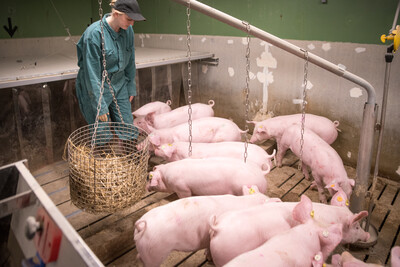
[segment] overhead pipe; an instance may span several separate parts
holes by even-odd
[[[358,155],[357,174],[356,182],[351,199],[351,204],[350,209],[354,212],[358,212],[364,209],[364,204],[368,186],[368,182],[370,175],[371,163],[373,148],[374,131],[375,127],[377,107],[376,102],[376,94],[375,90],[371,84],[362,78],[352,73],[347,71],[343,68],[309,52],[307,54],[309,62],[357,84],[364,88],[367,93],[367,101],[364,107],[363,117],[361,129]],[[248,28],[247,22],[245,22],[204,4],[195,0],[171,0],[197,11],[251,35],[267,42],[292,54],[298,57],[305,59],[305,50],[269,33],[262,30],[252,25]]]

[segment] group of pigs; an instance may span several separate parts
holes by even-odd
[[[208,105],[198,103],[171,110],[168,102],[152,102],[133,112],[135,125],[149,132],[148,141],[155,154],[170,162],[153,167],[146,187],[148,191],[170,192],[178,195],[179,199],[168,204],[152,209],[136,221],[134,236],[139,260],[146,266],[160,266],[172,251],[195,251],[206,248],[208,259],[218,266],[321,266],[339,243],[353,243],[359,240],[368,241],[369,235],[360,226],[360,220],[368,215],[366,211],[354,214],[346,207],[346,201],[350,196],[355,181],[348,178],[339,155],[329,146],[337,137],[337,123],[322,117],[307,114],[305,118],[305,129],[301,132],[298,115],[282,116],[256,123],[250,143],[273,138],[277,141],[278,149],[276,163],[279,167],[286,150],[290,149],[295,154],[302,157],[302,165],[305,176],[309,177],[307,167],[311,170],[322,203],[314,203],[304,194],[299,202],[286,202],[266,196],[267,182],[265,176],[270,170],[272,156],[256,144],[247,144],[247,159],[243,160],[245,143],[241,142],[243,131],[232,121],[214,116],[213,108],[214,101],[210,100]],[[358,267],[364,264],[347,253],[332,256],[332,266],[344,266],[348,263]],[[392,266],[399,266],[399,250],[396,246],[392,251]],[[334,195],[329,206],[324,193],[324,186]],[[302,137],[304,142],[303,148],[298,144]],[[193,120],[188,123],[188,112]],[[192,150],[189,158],[189,143]]]

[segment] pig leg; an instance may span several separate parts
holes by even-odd
[[[184,198],[192,196],[192,192],[191,192],[190,188],[184,187],[186,188],[180,188],[176,190],[176,193],[179,199]]]
[[[314,182],[317,188],[319,196],[319,199],[321,203],[327,204],[327,199],[324,193],[324,186],[323,186],[321,177],[320,177],[314,173],[313,172]]]
[[[277,151],[276,161],[276,165],[277,167],[281,167],[282,165],[282,161],[283,157],[285,154],[288,148],[288,147],[281,145],[281,143],[278,143],[277,147],[278,153]]]
[[[159,267],[162,263],[168,256],[170,252],[169,250],[162,246],[158,245],[159,246],[152,246],[152,247],[147,249],[147,250],[152,253],[138,253],[137,258],[144,266],[149,267]]]
[[[310,175],[309,177],[308,166],[306,164],[305,165],[303,161],[302,164],[302,171],[306,179],[309,181],[311,180]]]

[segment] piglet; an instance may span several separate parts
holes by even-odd
[[[267,140],[272,138],[276,139],[278,146],[282,135],[285,129],[295,124],[301,124],[302,118],[302,114],[295,114],[291,115],[287,115],[274,117],[263,121],[258,122],[254,121],[249,122],[255,124],[252,137],[249,141],[253,143]],[[332,122],[332,121],[324,117],[311,114],[305,114],[305,127],[313,131],[329,144],[332,144],[336,139],[338,134],[338,130],[339,122],[337,121]]]
[[[293,219],[292,212],[299,203],[297,202],[274,202],[270,201],[266,204],[249,208],[245,210],[239,210],[227,212],[219,216],[213,216],[210,221],[211,234],[210,249],[216,266],[222,266],[237,256],[258,247],[274,236],[287,230],[301,223]],[[369,239],[369,234],[362,229],[359,222],[361,219],[367,216],[368,212],[364,211],[354,215],[348,208],[334,206],[318,203],[313,203],[314,218],[320,225],[327,226],[334,224],[338,224],[342,225],[342,244],[353,243],[359,240],[366,241]]]
[[[276,235],[257,248],[242,254],[231,260],[224,266],[228,267],[239,266],[272,266],[276,267],[299,266],[322,266],[323,262],[330,254],[340,242],[342,235],[342,225],[338,224],[333,224],[326,227],[321,227],[312,216],[313,206],[311,200],[303,194],[300,202],[293,210],[292,216],[294,220],[300,222],[300,224],[282,233]],[[250,239],[246,238],[243,242]]]
[[[305,176],[308,180],[308,172],[307,167],[311,168],[313,177],[319,193],[320,201],[327,204],[326,196],[324,194],[324,186],[330,184],[335,184],[335,186],[341,188],[349,199],[352,192],[352,188],[355,183],[354,179],[349,179],[341,158],[337,152],[324,140],[311,130],[304,128],[303,140],[304,142],[302,150],[302,169]],[[276,156],[277,166],[281,166],[283,157],[288,148],[297,156],[300,157],[301,151],[300,141],[302,137],[300,125],[292,125],[284,131],[278,147],[277,158]],[[332,196],[335,192],[332,188],[327,188]]]
[[[141,107],[133,112],[132,111],[132,115],[136,117],[136,118],[143,117],[150,113],[160,114],[163,113],[171,111],[171,106],[170,108],[171,102],[169,99],[166,103],[158,101],[156,101],[149,103],[146,104]]]
[[[222,141],[241,141],[241,135],[246,132],[241,130],[235,123],[227,119],[216,117],[207,117],[194,120],[192,122],[192,142],[197,143],[224,142]],[[165,144],[181,141],[189,142],[189,126],[187,122],[173,127],[155,130],[148,136],[150,143],[155,147]]]
[[[219,142],[217,143],[192,143],[192,151],[191,158],[227,157],[230,157],[240,159],[244,159],[245,147],[245,142]],[[155,155],[164,159],[170,162],[188,158],[189,154],[188,152],[189,144],[188,142],[175,142],[171,144],[163,144],[155,149]],[[247,160],[256,164],[264,170],[270,170],[272,165],[271,159],[275,154],[275,149],[272,155],[269,155],[264,149],[257,145],[253,144],[248,144],[247,151]]]
[[[187,123],[189,116],[188,114],[189,106],[187,105],[172,110],[169,112],[159,114],[155,114],[155,112],[152,112],[143,117],[137,118],[134,122],[135,126],[143,129],[149,133],[153,132],[156,129],[169,128],[183,123]],[[191,118],[193,120],[205,117],[214,117],[214,112],[212,108],[214,105],[214,100],[209,100],[208,104],[196,103],[191,105],[191,111],[192,109]]]
[[[260,192],[265,193],[267,186],[267,182],[265,176],[269,171],[263,171],[256,165],[249,162],[246,163],[242,160],[231,158],[216,158],[194,159],[190,158],[155,166],[153,171],[149,175],[149,180],[146,187],[147,191],[174,192],[181,198],[198,195],[218,195],[225,194],[242,195],[242,185],[255,185],[259,188]]]
[[[327,264],[324,266],[329,267],[383,267],[383,265],[366,263],[356,258],[350,253],[346,251],[345,251],[340,255],[341,254],[336,254],[332,256],[331,264]]]
[[[177,200],[165,205],[157,207],[149,211],[145,214],[135,223],[134,238],[138,253],[137,257],[147,267],[159,266],[167,257],[170,252],[174,250],[181,251],[195,251],[209,247],[209,229],[208,220],[212,214],[221,214],[227,211],[246,208],[264,203],[268,198],[259,192],[256,186],[249,187],[243,186],[242,190],[243,196],[224,195],[216,196],[203,196],[191,197]]]

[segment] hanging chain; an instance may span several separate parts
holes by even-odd
[[[248,126],[247,121],[249,121],[249,98],[250,70],[250,32],[251,28],[249,23],[245,21],[241,22],[246,26],[247,32],[247,37],[246,58],[246,78],[245,99],[245,132],[246,130],[245,139],[245,145],[244,160],[245,164],[247,159],[248,153],[248,144],[249,140],[248,139],[247,132],[249,131],[249,127]]]
[[[191,10],[190,3],[191,5],[190,0],[188,0],[187,15],[187,46],[188,66],[188,90],[187,94],[188,102],[188,115],[189,135],[189,153],[188,151],[189,158],[192,154],[192,106],[191,108],[192,100],[192,91],[191,86],[192,88],[191,71],[191,35],[190,31],[191,29],[190,18]]]
[[[98,0],[99,6],[99,14],[100,20],[101,36],[102,58],[102,63],[103,69],[102,74],[102,78],[100,90],[100,94],[97,107],[96,119],[95,119],[93,136],[91,140],[91,153],[93,153],[93,151],[95,143],[96,135],[98,127],[100,111],[101,111],[101,102],[104,92],[104,84],[106,80],[108,84],[110,92],[113,98],[113,102],[115,103],[118,113],[122,123],[124,123],[124,121],[118,104],[115,96],[114,91],[111,85],[111,81],[110,81],[106,67],[106,54],[105,45],[104,28],[104,24],[102,19],[103,17],[102,0]]]
[[[303,148],[304,142],[304,138],[305,118],[306,98],[307,81],[308,71],[308,64],[309,60],[308,56],[308,52],[309,51],[301,49],[304,53],[305,60],[304,67],[303,86],[302,105],[302,111],[301,130],[300,149],[300,162],[297,169],[301,170],[302,168]]]

